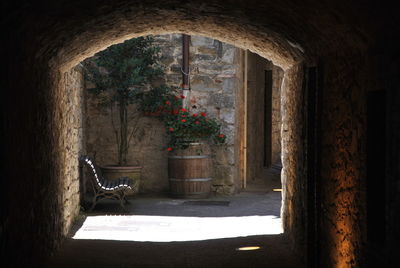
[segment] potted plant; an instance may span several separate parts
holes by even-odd
[[[205,112],[197,113],[191,113],[186,109],[182,108],[176,113],[168,113],[163,119],[167,128],[167,131],[170,137],[169,146],[168,150],[171,151],[178,149],[186,149],[193,143],[204,143],[210,141],[219,144],[224,143],[226,138],[224,134],[220,133],[220,125],[217,120],[208,118]]]
[[[186,97],[182,95],[177,95],[177,90],[171,87],[165,86],[160,86],[145,92],[142,92],[140,98],[140,109],[145,112],[146,115],[159,117],[165,124],[169,138],[170,136],[168,151],[187,149],[191,143],[206,142],[210,141],[216,144],[220,144],[224,143],[226,138],[224,134],[220,133],[220,123],[215,119],[209,118],[205,112],[195,113],[190,113],[187,109],[183,108],[182,100]]]
[[[163,117],[170,138],[168,150],[169,154],[168,160],[170,191],[174,197],[189,198],[207,198],[211,191],[212,175],[212,162],[209,142],[220,144],[224,143],[226,138],[224,134],[220,133],[220,125],[217,120],[207,117],[206,112],[196,113],[191,113],[187,110],[183,108],[177,113],[169,113]]]
[[[150,88],[153,80],[163,74],[163,70],[159,63],[159,48],[153,45],[153,39],[150,37],[141,37],[128,40],[123,43],[112,46],[96,54],[83,62],[85,73],[85,79],[93,83],[94,87],[89,90],[97,99],[99,105],[109,112],[111,121],[111,125],[114,131],[117,148],[116,165],[103,166],[102,170],[107,178],[114,178],[124,176],[140,179],[141,166],[128,164],[128,160],[129,148],[139,130],[140,109],[138,109],[138,104],[144,92]]]
[[[149,115],[156,115],[164,122],[169,138],[169,142],[167,150],[169,151],[168,164],[168,168],[170,188],[170,192],[174,197],[189,198],[204,198],[209,196],[211,187],[212,175],[212,171],[211,154],[209,146],[210,142],[217,144],[223,144],[226,138],[224,134],[220,133],[220,123],[215,119],[209,118],[205,112],[195,113],[191,113],[186,109],[182,107],[182,101],[185,97],[182,95],[177,95],[176,92],[167,88],[161,89],[159,88],[143,94],[142,104],[142,109],[152,111]]]

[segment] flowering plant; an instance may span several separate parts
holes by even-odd
[[[195,113],[191,113],[186,109],[182,108],[182,101],[185,97],[185,96],[177,94],[177,90],[165,86],[161,86],[144,93],[141,99],[141,106],[146,115],[158,116],[164,123],[170,138],[168,150],[169,151],[176,149],[184,149],[188,147],[190,142],[198,142],[201,140],[210,140],[217,144],[225,143],[226,136],[220,133],[220,123],[215,119],[208,118],[205,112]]]
[[[169,151],[174,148],[179,149],[183,149],[187,148],[189,143],[193,142],[197,142],[201,140],[205,140],[210,139],[215,143],[224,143],[226,138],[225,135],[220,133],[220,125],[217,120],[208,118],[205,112],[201,112],[200,114],[194,113],[190,113],[185,109],[180,109],[178,113],[174,113],[164,116],[163,120],[167,128],[167,131],[170,137],[169,147]]]

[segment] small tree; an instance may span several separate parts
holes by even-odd
[[[129,145],[131,139],[137,131],[138,110],[136,109],[132,115],[127,114],[129,105],[137,103],[144,90],[149,87],[152,80],[163,73],[162,67],[159,63],[159,48],[153,45],[153,37],[140,37],[128,40],[123,43],[111,46],[83,62],[85,70],[85,79],[94,83],[96,87],[89,90],[98,98],[100,105],[110,109],[111,121],[115,134],[118,151],[118,165],[126,165]],[[119,120],[119,126],[114,125],[114,112],[117,113]],[[128,124],[135,121],[132,127]]]

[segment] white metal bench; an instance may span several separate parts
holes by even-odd
[[[89,210],[93,210],[99,200],[104,199],[110,199],[119,200],[121,207],[125,210],[124,204],[128,202],[126,198],[126,192],[137,190],[138,184],[138,180],[134,180],[128,177],[123,177],[116,179],[108,180],[102,176],[100,171],[92,159],[87,156],[82,156],[79,160],[89,169],[91,176],[90,182],[92,186],[94,195],[91,208]]]

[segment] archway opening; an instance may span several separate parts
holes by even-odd
[[[10,89],[4,103],[7,120],[5,124],[8,179],[4,189],[20,189],[6,192],[5,199],[13,201],[7,207],[3,225],[7,236],[5,245],[19,250],[17,255],[45,256],[48,249],[54,250],[61,242],[79,208],[79,184],[72,178],[77,177],[77,161],[79,138],[67,136],[79,135],[79,118],[74,94],[68,94],[63,79],[75,80],[72,68],[81,60],[110,45],[131,37],[154,33],[181,32],[206,35],[235,42],[274,61],[289,73],[304,67],[299,64],[305,56],[317,55],[325,70],[322,76],[320,70],[307,72],[323,85],[323,96],[319,96],[324,107],[316,106],[316,115],[322,116],[320,137],[314,153],[320,153],[320,162],[312,173],[321,180],[320,201],[313,207],[321,213],[314,218],[319,222],[320,233],[315,241],[316,247],[321,246],[322,266],[359,265],[362,258],[365,216],[363,190],[363,179],[365,175],[365,90],[381,88],[380,78],[374,77],[373,68],[382,65],[382,77],[391,77],[386,72],[395,50],[387,41],[393,36],[386,25],[395,25],[386,12],[390,7],[366,5],[361,8],[357,3],[311,1],[299,4],[290,1],[236,2],[194,1],[182,3],[178,1],[148,1],[134,2],[117,0],[112,3],[101,1],[94,5],[92,1],[69,1],[35,6],[27,4],[21,7],[9,5],[5,30],[10,37],[3,41],[5,58],[9,66],[4,83]],[[287,183],[284,192],[289,219],[284,222],[291,229],[298,228],[293,237],[302,238],[306,207],[305,181],[303,174],[306,157],[290,157],[301,154],[305,140],[300,137],[305,133],[284,125],[283,147],[295,151],[284,160],[284,175],[299,183]],[[293,107],[284,111],[299,125],[303,124],[302,107],[288,101],[285,105]],[[12,258],[18,262],[23,262],[22,258]],[[383,56],[373,51],[383,51]],[[398,230],[391,224],[390,230]],[[27,222],[20,228],[21,221]],[[304,95],[294,90],[298,96]],[[383,64],[377,64],[382,58]]]
[[[283,70],[256,54],[210,38],[199,36],[192,36],[191,83],[192,90],[190,103],[197,114],[205,112],[221,119],[223,132],[228,134],[228,142],[223,146],[213,147],[213,153],[217,158],[214,162],[215,177],[211,186],[215,192],[220,191],[225,194],[234,194],[243,191],[255,191],[269,195],[263,199],[253,198],[253,202],[272,203],[261,213],[262,204],[254,212],[248,211],[245,214],[256,222],[254,217],[261,219],[259,228],[253,228],[248,224],[242,225],[247,216],[238,214],[241,218],[230,218],[233,228],[227,229],[230,236],[249,234],[278,234],[283,232],[280,219],[281,187],[280,178],[281,114],[281,91]],[[156,118],[151,119],[142,117],[147,133],[141,131],[139,144],[133,138],[132,145],[137,146],[131,162],[141,160],[139,165],[144,167],[141,189],[141,193],[167,191],[164,184],[168,183],[166,163],[167,155],[163,150],[167,147],[163,135],[163,130]],[[112,142],[115,128],[110,126],[108,115],[104,117],[104,109],[96,110],[95,104],[96,100],[86,93],[84,121],[87,125],[84,129],[86,153],[95,157],[99,165],[116,161],[116,145]],[[181,64],[178,59],[181,54],[180,41],[181,35],[177,34],[155,36],[157,43],[160,47],[167,72],[163,80],[168,81],[177,87],[180,83]],[[100,226],[102,220],[111,224],[112,219],[89,218],[84,229],[98,229],[97,237],[94,232],[87,234],[79,231],[75,237],[79,238],[124,237],[131,240],[128,235],[115,236],[111,234],[101,234]],[[202,231],[206,237],[224,238],[224,229],[219,230],[219,235],[212,227]],[[177,239],[194,239],[192,235],[199,236],[194,231],[190,237],[183,231],[183,238],[176,237],[176,233],[169,233]],[[165,219],[158,224],[169,226],[176,218]],[[132,219],[118,217],[118,221],[132,222]],[[152,141],[143,141],[143,136],[148,136]],[[278,167],[271,169],[272,159]],[[160,218],[148,217],[158,222]],[[80,74],[81,69],[78,67],[74,69]],[[221,214],[234,214],[234,212],[226,212]],[[216,225],[212,221],[218,219],[211,219],[211,225]],[[155,149],[154,142],[160,147]],[[168,240],[161,236],[157,239]],[[143,239],[136,234],[136,239]],[[138,208],[133,204],[136,213]],[[135,120],[135,128],[139,121]],[[164,228],[164,234],[169,232]],[[266,145],[269,142],[269,151]],[[238,227],[233,223],[238,222]]]
[[[288,40],[282,36],[263,28],[256,27],[252,24],[241,24],[222,18],[218,22],[210,20],[200,21],[190,21],[183,18],[176,19],[176,12],[170,13],[172,19],[165,21],[154,19],[165,17],[165,13],[160,14],[156,11],[151,20],[146,20],[145,15],[132,18],[128,16],[129,23],[119,18],[110,21],[116,24],[106,26],[91,24],[90,19],[87,26],[90,31],[81,32],[70,39],[63,40],[63,49],[59,50],[51,55],[48,85],[52,85],[52,90],[49,94],[49,101],[52,105],[51,119],[54,130],[54,145],[53,150],[55,157],[53,166],[57,167],[55,181],[60,185],[62,197],[61,202],[66,204],[61,211],[61,216],[64,234],[68,231],[71,222],[76,212],[76,196],[74,192],[64,190],[64,188],[75,189],[77,183],[69,180],[75,174],[69,174],[77,171],[77,148],[73,147],[66,151],[63,145],[68,144],[74,144],[70,138],[71,130],[68,124],[72,114],[68,114],[64,111],[74,112],[66,93],[66,84],[61,76],[69,76],[66,71],[70,71],[70,78],[74,81],[72,67],[81,59],[91,55],[109,45],[119,42],[128,38],[141,35],[174,32],[205,35],[222,40],[229,40],[262,56],[269,55],[271,59],[285,71],[283,91],[289,97],[284,99],[283,105],[288,108],[283,110],[283,117],[287,119],[282,124],[282,146],[287,150],[283,157],[283,176],[284,180],[283,191],[284,202],[283,215],[286,232],[296,238],[304,229],[305,224],[304,187],[304,144],[302,124],[304,103],[302,82],[304,77],[301,63],[305,56],[303,48],[292,39]],[[43,51],[52,51],[51,49],[43,48]],[[179,24],[184,23],[185,29]],[[107,16],[101,19],[109,20]]]
[[[253,34],[249,32],[244,33],[236,32],[226,27],[222,27],[213,24],[209,25],[202,25],[203,32],[198,29],[183,33],[195,35],[204,35],[231,43],[240,48],[248,48],[269,59],[284,70],[283,79],[283,83],[281,89],[281,105],[282,123],[281,127],[282,139],[282,166],[283,164],[282,181],[283,186],[282,193],[283,199],[282,214],[283,224],[285,232],[289,234],[298,226],[304,226],[304,217],[303,210],[296,211],[295,198],[298,193],[297,199],[301,196],[300,192],[297,193],[295,189],[299,187],[303,183],[295,182],[301,180],[301,169],[299,160],[302,154],[302,143],[300,135],[302,126],[297,123],[301,121],[302,114],[300,112],[304,107],[301,88],[303,76],[301,67],[299,64],[304,58],[303,49],[299,46],[275,34],[262,36]],[[172,25],[159,28],[155,27],[150,30],[142,31],[138,27],[134,31],[137,33],[133,34],[130,28],[131,33],[127,34],[120,33],[116,39],[114,35],[106,41],[103,36],[101,41],[93,39],[88,39],[86,47],[81,49],[79,54],[64,55],[66,61],[60,65],[60,71],[62,72],[69,69],[81,60],[110,45],[132,37],[141,36],[148,34],[164,34],[170,32],[183,32],[177,29]],[[64,79],[61,83],[64,89],[69,87]],[[70,211],[76,208],[76,204],[71,204],[71,208],[67,208],[66,211]],[[243,185],[243,182],[237,180],[236,184],[240,189]],[[66,110],[65,107],[59,107],[61,111]],[[70,226],[72,217],[66,225]],[[59,94],[64,94],[65,92],[60,91]],[[74,71],[69,71],[72,76]],[[62,137],[66,140],[70,137]],[[303,223],[298,224],[299,219]],[[205,34],[206,29],[210,31]],[[69,216],[74,213],[68,213]],[[75,162],[73,166],[77,166]]]

